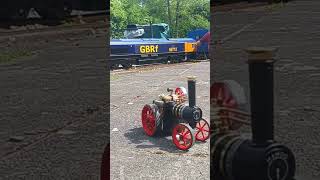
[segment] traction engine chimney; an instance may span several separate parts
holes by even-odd
[[[249,54],[248,61],[249,67],[250,89],[251,112],[252,130],[252,140],[254,144],[259,145],[265,145],[269,141],[273,141],[274,137],[274,123],[273,116],[274,112],[273,107],[273,63],[274,65],[273,55],[274,49],[260,49],[255,48],[251,49],[246,49]]]
[[[196,105],[196,91],[195,86],[196,82],[196,78],[195,76],[192,76],[188,77],[188,90],[189,106],[191,107],[195,107]]]

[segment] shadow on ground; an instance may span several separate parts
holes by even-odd
[[[154,137],[150,137],[146,135],[142,127],[139,128],[135,128],[131,129],[123,135],[133,144],[136,144],[136,147],[140,149],[157,148],[157,149],[171,153],[179,153],[184,154],[182,153],[186,153],[189,151],[184,151],[177,149],[177,147],[173,144],[172,139],[170,134],[167,136],[163,135],[159,135]],[[199,142],[197,140],[195,144],[201,143],[203,142]]]

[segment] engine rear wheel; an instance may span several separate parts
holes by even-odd
[[[245,100],[244,94],[239,92],[243,90],[241,89],[239,84],[234,81],[227,81],[223,82],[218,82],[214,83],[211,87],[210,94],[210,101],[211,106],[219,108],[221,107],[225,108],[236,109],[240,109],[241,106],[244,106]],[[239,129],[242,125],[241,123],[237,122],[227,119],[220,119],[224,121],[224,125],[226,123],[231,130],[235,130]],[[226,111],[218,115],[224,116],[226,117],[235,115],[234,113]]]
[[[187,94],[188,94],[186,89],[183,87],[178,87],[175,89],[175,93],[179,98],[181,103],[187,101]]]
[[[154,104],[148,104],[143,107],[141,118],[142,122],[142,126],[144,130],[145,133],[149,136],[155,136],[160,130],[160,112],[156,105]]]
[[[179,96],[183,96],[187,97],[187,92],[186,88],[182,87],[177,87],[175,90],[175,94]]]

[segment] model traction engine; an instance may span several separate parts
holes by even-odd
[[[273,78],[274,48],[258,48],[254,47],[246,50],[249,54],[248,59],[249,69],[251,114],[246,112],[245,103],[245,96],[243,90],[238,83],[234,81],[216,82],[211,86],[210,94],[211,102],[211,124],[210,131],[211,171],[210,175],[212,179],[225,180],[293,180],[295,173],[295,157],[291,150],[287,147],[274,139],[273,104]],[[241,137],[239,129],[244,124],[251,126],[252,135],[251,139]]]
[[[196,81],[195,77],[188,77],[188,93],[184,87],[177,87],[173,93],[173,89],[168,88],[167,91],[171,94],[167,95],[161,94],[158,100],[154,100],[152,104],[147,104],[143,107],[142,112],[142,125],[145,132],[148,136],[164,135],[168,135],[171,133],[173,142],[178,149],[183,150],[187,150],[193,146],[196,140],[204,142],[209,138],[209,124],[206,120],[202,118],[202,110],[196,106]],[[189,99],[189,104],[186,103],[187,99]]]

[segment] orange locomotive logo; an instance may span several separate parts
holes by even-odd
[[[196,43],[190,42],[191,43],[187,42],[185,44],[185,52],[187,53],[191,53],[196,52]]]

